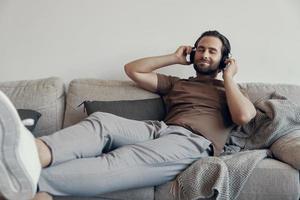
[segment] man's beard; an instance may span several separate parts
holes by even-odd
[[[199,67],[195,64],[193,64],[193,66],[195,70],[198,74],[205,75],[216,75],[218,73],[219,69],[220,68],[213,69],[209,68],[209,69],[202,70],[204,69],[201,67]]]

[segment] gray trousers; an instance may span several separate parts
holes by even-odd
[[[186,129],[179,126],[167,126],[164,122],[156,121],[139,121],[126,119],[108,113],[96,112],[77,124],[59,131],[49,136],[44,136],[40,138],[49,146],[52,152],[53,159],[50,166],[43,169],[38,183],[40,191],[45,191],[53,195],[64,195],[91,196],[114,191],[159,185],[172,180],[182,171],[195,161],[201,158],[212,154],[210,146],[211,142],[199,135],[197,135]]]

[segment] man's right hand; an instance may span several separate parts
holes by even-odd
[[[192,52],[192,47],[190,46],[180,46],[174,53],[175,57],[176,56],[178,63],[178,64],[187,65],[192,64],[186,60],[186,56]]]

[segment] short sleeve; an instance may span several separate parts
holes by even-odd
[[[157,92],[158,94],[163,95],[167,94],[173,87],[176,81],[177,81],[181,78],[173,76],[169,76],[157,73],[158,82],[157,87]]]

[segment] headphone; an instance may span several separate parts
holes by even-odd
[[[219,65],[219,69],[221,69],[221,70],[225,68],[226,66],[226,65],[225,61],[229,58],[231,57],[230,49],[227,49],[224,44],[222,44],[224,48],[225,47],[222,54],[223,54]],[[192,52],[190,54],[190,59],[189,59],[191,64],[194,64],[195,55],[196,51],[196,45],[197,45],[200,38],[195,42],[193,49],[192,47]]]

